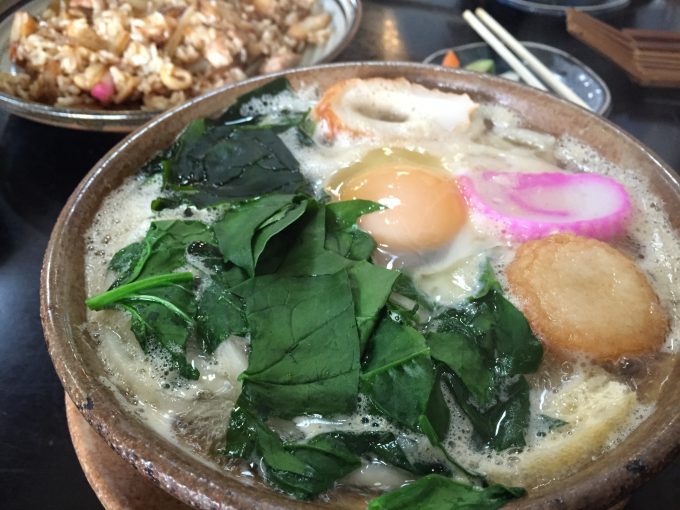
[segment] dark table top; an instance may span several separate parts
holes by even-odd
[[[7,509],[44,508],[88,509],[101,507],[81,470],[71,444],[65,420],[63,391],[48,356],[39,319],[39,274],[44,250],[57,215],[73,189],[94,163],[121,139],[121,135],[70,131],[42,125],[0,112],[0,507]],[[623,72],[566,33],[563,18],[526,14],[501,5],[494,1],[422,0],[365,0],[363,21],[356,38],[338,60],[395,60],[420,61],[436,49],[479,40],[461,17],[462,10],[482,5],[518,38],[551,44],[574,55],[602,76],[612,90],[612,107],[607,118],[646,144],[672,167],[680,171],[680,90],[646,89],[631,83]],[[680,30],[680,3],[673,0],[633,1],[630,6],[603,18],[613,26]],[[680,497],[680,459],[676,461],[631,497],[626,510],[678,508]]]

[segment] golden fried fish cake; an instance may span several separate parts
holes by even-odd
[[[534,333],[539,336],[549,349],[563,354],[584,353],[597,360],[612,360],[624,355],[634,355],[657,349],[663,341],[667,332],[668,320],[657,296],[644,275],[632,261],[615,249],[600,241],[568,234],[559,234],[523,244],[505,271],[511,290],[521,303],[521,307]]]

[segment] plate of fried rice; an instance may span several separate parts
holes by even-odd
[[[109,131],[130,131],[163,111],[220,86],[284,69],[330,61],[344,49],[356,32],[361,16],[360,0],[29,0],[5,11],[0,22],[0,105],[13,113],[36,121],[68,128]]]

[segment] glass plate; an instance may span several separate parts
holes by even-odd
[[[629,4],[631,0],[498,0],[498,2],[523,11],[540,14],[557,15],[555,16],[563,15],[566,9],[573,8],[592,14],[604,12],[623,8]]]
[[[531,42],[521,42],[525,47],[539,60],[551,70],[554,74],[558,78],[570,88],[595,112],[601,115],[606,115],[611,105],[611,94],[605,82],[591,69],[574,57],[563,51],[553,47],[539,43]],[[493,59],[495,64],[496,75],[519,81],[519,79],[504,61],[484,42],[478,42],[439,50],[431,54],[422,62],[439,65],[447,51],[451,50],[455,52],[461,64],[461,68],[473,61],[481,59]]]
[[[0,106],[12,113],[31,120],[60,127],[96,131],[128,132],[145,123],[161,112],[136,109],[94,109],[57,107],[24,100],[0,91]],[[322,6],[332,17],[333,34],[324,45],[310,48],[304,53],[298,67],[332,61],[349,43],[356,33],[361,17],[361,0],[320,0]],[[17,70],[9,58],[9,37],[15,6],[5,4],[2,8],[0,27],[0,71],[15,74]],[[53,0],[29,0],[15,3],[19,8],[39,16]]]

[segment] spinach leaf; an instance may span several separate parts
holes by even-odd
[[[239,96],[235,102],[219,117],[215,121],[216,124],[229,124],[244,119],[244,113],[241,109],[248,103],[255,99],[266,99],[267,96],[273,97],[285,92],[293,92],[288,80],[284,76],[270,81],[260,87]],[[248,119],[254,119],[251,117],[245,117]]]
[[[525,445],[525,433],[528,427],[530,415],[529,390],[529,385],[524,377],[519,377],[505,381],[505,385],[499,389],[499,395],[498,402],[488,407],[484,408],[475,404],[468,390],[454,374],[449,374],[443,379],[454,395],[458,404],[470,420],[475,431],[484,442],[499,452],[512,447],[520,447]]]
[[[191,379],[198,379],[199,372],[189,364],[185,356],[186,342],[193,328],[192,317],[195,311],[193,288],[193,275],[189,273],[170,273],[137,280],[120,286],[87,300],[85,305],[94,310],[117,307],[131,313],[131,328],[141,347],[146,353],[158,347],[168,355],[182,376]]]
[[[310,144],[314,125],[309,119],[307,111],[282,111],[272,116],[249,115],[243,107],[255,98],[263,101],[292,89],[285,78],[279,78],[242,96],[216,121],[201,119],[192,122],[178,138],[170,149],[159,155],[144,167],[146,172],[162,172],[166,193],[151,204],[154,210],[186,204],[191,204],[201,208],[255,197],[270,193],[294,193],[300,191],[310,191],[309,186],[300,173],[298,163],[277,134],[288,129],[297,129],[301,142]]]
[[[492,268],[488,264],[482,276],[483,288],[470,302],[466,308],[448,310],[435,319],[440,325],[436,331],[458,331],[463,334],[476,337],[477,342],[489,358],[494,358],[493,368],[496,375],[511,376],[534,372],[538,367],[542,359],[543,351],[542,345],[533,334],[523,314],[504,297],[500,285],[494,276]]]
[[[254,238],[253,254],[256,261],[259,259],[268,244],[275,236],[295,223],[303,216],[309,205],[310,201],[301,197],[297,197],[290,205],[285,207],[275,215],[271,217],[263,224],[260,227]]]
[[[185,129],[180,134],[172,145],[168,148],[158,153],[141,168],[141,173],[148,175],[160,174],[164,176],[164,185],[168,186],[170,184],[165,181],[165,174],[168,168],[170,161],[181,151],[183,146],[188,145],[190,146],[198,141],[206,130],[206,119],[198,119],[189,123]]]
[[[445,364],[460,378],[462,382],[478,403],[482,406],[489,405],[496,397],[494,372],[490,369],[481,349],[469,337],[457,331],[435,332],[427,334],[427,344],[430,348],[432,358]]]
[[[404,509],[431,510],[460,510],[464,509],[487,510],[494,510],[515,499],[525,495],[524,489],[492,485],[483,489],[460,483],[438,474],[432,474],[424,477],[395,491],[387,493],[370,501],[367,510],[400,510]]]
[[[350,200],[327,203],[327,227],[329,231],[336,231],[355,228],[360,216],[385,209],[383,205],[373,201],[360,199]]]
[[[382,310],[391,292],[392,287],[400,273],[377,266],[365,261],[361,261],[348,268],[355,308],[356,320],[361,346],[361,352],[363,353],[369,337],[378,321]]]
[[[202,208],[221,203],[236,201],[259,196],[269,193],[293,193],[308,189],[308,185],[299,171],[299,164],[275,132],[265,127],[261,128],[242,129],[237,126],[209,126],[203,121],[194,121],[178,139],[168,158],[162,161],[164,188],[179,194],[179,198],[165,197],[165,201],[157,202],[156,207],[184,202]]]
[[[356,221],[361,214],[380,209],[381,205],[368,201],[356,201],[360,204],[354,205],[351,201],[326,204],[320,203],[310,204],[302,221],[303,227],[288,244],[290,249],[278,270],[283,273],[293,275],[308,275],[331,274],[350,266],[355,262],[368,260],[375,247],[375,243],[370,236],[356,227]]]
[[[447,468],[440,464],[410,459],[403,450],[400,442],[393,433],[385,432],[368,432],[364,433],[334,432],[318,435],[304,442],[285,442],[275,432],[268,428],[262,417],[254,410],[250,402],[242,395],[231,414],[224,454],[249,459],[261,460],[262,475],[268,483],[299,499],[309,499],[333,487],[336,481],[359,467],[361,457],[376,459],[416,474],[448,473]]]
[[[429,397],[425,414],[420,417],[418,427],[428,438],[432,445],[439,446],[444,450],[441,443],[445,438],[448,433],[450,424],[450,410],[443,393],[442,387],[444,371],[441,364],[435,363],[435,380]]]
[[[325,246],[327,249],[337,253],[344,257],[352,260],[361,261],[368,260],[376,247],[376,243],[370,235],[356,228],[352,229],[333,231],[327,233]]]
[[[388,310],[393,320],[406,324],[417,329],[421,329],[426,326],[432,313],[426,300],[420,295],[412,281],[408,276],[402,273],[398,278],[393,286],[391,298],[388,303]]]
[[[187,319],[165,304],[154,302],[147,302],[136,297],[121,302],[121,307],[131,314],[131,329],[144,351],[149,352],[155,347],[159,347],[170,356],[173,363],[183,377],[195,380],[200,376],[199,371],[188,362],[185,355],[186,343],[192,329],[192,325]],[[176,287],[150,291],[145,297],[152,296],[162,299],[166,302],[172,303],[174,307],[180,308],[182,300],[185,304],[181,309],[188,318],[192,311],[191,290],[187,288]]]
[[[197,336],[201,340],[204,351],[211,353],[225,340],[231,335],[245,336],[248,332],[248,327],[245,315],[244,303],[241,298],[230,291],[230,287],[217,280],[213,280],[209,286],[203,291],[197,303],[196,319],[196,328]]]
[[[122,285],[87,299],[85,303],[91,310],[100,310],[105,308],[109,308],[119,302],[131,296],[144,295],[148,290],[156,288],[171,286],[178,284],[180,285],[193,280],[193,274],[188,272],[173,273],[158,275]],[[147,301],[153,301],[152,298]]]
[[[317,436],[304,443],[284,443],[278,435],[268,428],[259,416],[252,411],[246,398],[241,397],[231,414],[227,437],[226,454],[247,459],[261,459],[260,467],[266,482],[299,499],[310,499],[332,487],[336,481],[360,466],[359,457],[349,449],[341,439],[330,435]]]
[[[362,389],[376,408],[394,422],[413,430],[417,430],[420,416],[425,413],[434,382],[435,374],[429,354],[429,350],[422,335],[409,326],[396,323],[385,317],[379,324],[369,344],[361,375]]]
[[[311,201],[300,222],[302,228],[297,230],[293,228],[285,232],[294,232],[282,238],[291,246],[283,262],[278,266],[277,274],[297,276],[313,276],[333,274],[347,268],[350,279],[362,349],[375,325],[389,295],[393,284],[399,273],[376,266],[364,260],[355,261],[327,248],[328,240],[335,225],[340,225],[344,228],[348,225],[353,225],[354,217],[345,214],[342,225],[334,220],[328,220],[328,211],[331,207]],[[276,228],[277,233],[292,222],[285,217],[280,221],[271,223],[267,228]],[[215,227],[218,238],[222,239],[222,232],[219,225]],[[242,236],[247,237],[243,232],[250,231],[241,225],[240,230]],[[295,209],[295,219],[299,218],[302,213]]]
[[[225,261],[223,256],[218,247],[204,242],[193,242],[187,249],[187,253],[192,256],[189,260],[196,273],[209,278],[209,282],[197,297],[197,306],[195,318],[197,339],[201,342],[204,351],[211,353],[225,340],[231,335],[246,335],[248,331],[242,299],[231,292],[230,288],[246,280],[249,276],[241,268]]]
[[[266,478],[273,485],[301,499],[310,499],[334,486],[335,482],[361,466],[358,456],[349,450],[342,441],[329,435],[315,436],[307,442],[290,445],[285,445],[285,451],[291,456],[307,466],[305,473],[299,474],[285,468],[289,459],[280,459],[285,462],[274,463],[267,462]]]
[[[356,224],[360,216],[384,209],[383,205],[367,200],[352,200],[329,203],[326,207],[326,228],[325,247],[353,260],[368,260],[376,245],[371,236],[358,228]]]
[[[244,269],[250,276],[254,276],[256,264],[268,241],[274,236],[289,226],[303,215],[308,203],[306,199],[297,198],[292,195],[278,194],[273,194],[236,204],[226,211],[224,215],[214,226],[215,235],[225,259]]]
[[[345,446],[356,455],[363,457],[369,456],[373,458],[415,474],[423,475],[435,472],[449,474],[450,472],[444,464],[410,457],[401,446],[409,441],[404,438],[398,439],[392,432],[364,432],[360,433],[344,432],[332,432],[323,435],[334,437],[342,441]]]
[[[394,291],[395,292],[415,302],[415,303],[424,304],[424,300],[421,295],[416,288],[412,280],[406,275],[402,273],[402,274],[395,284]]]
[[[350,279],[345,270],[329,275],[295,277],[272,275],[256,276],[231,290],[245,299],[246,314],[251,336],[251,350],[248,369],[240,377],[244,381],[243,392],[253,402],[275,415],[285,417],[312,413],[327,414],[352,412],[356,404],[359,372],[359,344]]]
[[[225,454],[246,459],[262,459],[264,479],[269,482],[267,475],[269,465],[273,464],[279,471],[285,471],[302,476],[307,470],[307,466],[301,461],[288,453],[284,448],[283,442],[279,436],[267,427],[262,418],[251,407],[247,399],[242,394],[231,413],[226,442]]]
[[[316,125],[309,116],[309,111],[282,110],[265,118],[261,115],[249,114],[244,107],[250,102],[257,99],[264,103],[281,94],[293,92],[290,84],[284,76],[273,80],[258,88],[239,97],[233,105],[215,121],[216,124],[235,125],[242,125],[241,129],[249,129],[253,127],[261,128],[266,127],[276,132],[292,128],[297,129],[298,139],[303,145],[312,145]]]
[[[427,333],[427,342],[433,358],[447,367],[450,371],[443,379],[453,393],[458,403],[470,420],[478,437],[496,450],[523,446],[526,442],[524,437],[529,421],[529,387],[522,374],[534,372],[540,363],[543,351],[540,343],[533,335],[524,316],[504,297],[500,286],[494,277],[491,268],[487,267],[483,277],[483,290],[464,308],[447,310],[433,321],[434,330]]]
[[[314,207],[310,207],[303,220],[303,228],[290,248],[278,270],[282,274],[296,276],[308,275],[308,276],[333,274],[352,265],[354,261],[345,257],[340,254],[325,247],[326,239],[326,217],[327,207],[317,203]]]
[[[117,273],[117,277],[109,291],[89,299],[85,303],[92,309],[117,306],[127,311],[131,317],[131,328],[142,348],[147,352],[155,347],[159,347],[171,357],[183,376],[193,379],[198,378],[198,371],[189,365],[185,356],[186,343],[195,326],[193,317],[196,312],[196,305],[192,288],[192,273],[172,273],[187,264],[187,250],[191,245],[215,243],[212,228],[198,221],[164,220],[152,222],[143,240],[123,248],[113,257],[109,267]]]
[[[131,282],[137,279],[171,272],[182,267],[186,264],[186,251],[189,245],[194,242],[214,243],[214,235],[210,227],[199,221],[162,220],[152,222],[144,238],[141,242],[131,244],[115,254],[109,265],[110,269],[118,273],[112,288]]]
[[[538,419],[539,429],[536,434],[540,437],[544,437],[550,432],[554,430],[562,427],[569,424],[569,422],[562,420],[558,418],[552,417],[542,414],[537,416]]]
[[[141,265],[136,272],[136,267],[142,258],[146,247],[144,241],[140,241],[129,245],[116,252],[109,263],[109,269],[117,274],[116,280],[112,286],[112,288],[127,282],[132,279],[141,271]]]
[[[190,244],[187,248],[187,254],[191,256],[187,261],[197,274],[204,276],[208,276],[214,280],[218,280],[224,285],[228,287],[234,286],[246,280],[248,277],[247,273],[239,267],[229,262],[225,262],[224,257],[218,246],[199,241]]]

